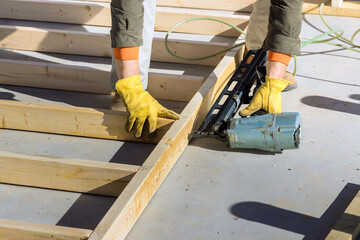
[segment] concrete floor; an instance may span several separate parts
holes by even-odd
[[[322,44],[305,47],[302,51],[302,56],[299,61],[298,76],[298,89],[283,94],[283,111],[299,111],[302,117],[303,129],[301,149],[285,151],[281,154],[269,154],[253,151],[230,150],[221,142],[211,139],[193,139],[128,236],[128,240],[187,239],[239,239],[243,240],[268,239],[284,240],[295,239],[323,239],[354,196],[360,188],[360,54],[342,50],[329,45]],[[358,18],[326,17],[332,27],[346,30],[345,36],[350,37],[360,25]],[[318,15],[305,15],[301,36],[313,37],[325,30]]]
[[[275,239],[279,240],[300,239],[323,239],[329,230],[360,188],[360,81],[359,54],[339,49],[328,45],[323,44],[304,48],[299,62],[298,79],[298,89],[283,94],[283,111],[299,111],[302,117],[303,127],[302,149],[285,151],[281,154],[271,154],[257,151],[229,150],[224,143],[211,139],[193,139],[128,236],[127,240],[192,239]],[[86,228],[94,228],[116,198],[23,187],[0,184],[0,218]],[[114,141],[5,130],[0,130],[0,150],[14,151],[21,153],[45,155],[134,164],[141,164],[153,149],[154,145],[142,144],[140,153],[138,144]],[[33,89],[24,91],[21,87],[0,86],[0,99],[44,102],[59,101],[63,104],[72,104],[76,101],[76,105],[104,107],[110,100],[106,97],[92,98],[97,95],[86,94],[76,95],[68,92]],[[344,29],[348,38],[359,26],[359,18],[326,17],[332,27]],[[317,15],[304,15],[302,36],[315,36],[325,29]],[[130,163],[128,156],[135,160]]]

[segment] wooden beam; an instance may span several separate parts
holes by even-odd
[[[356,240],[360,233],[360,191],[359,191],[338,221],[332,229],[326,238],[326,240]]]
[[[46,62],[38,60],[17,60],[9,59],[5,56],[0,58],[0,84],[45,88],[105,94],[110,94],[110,66],[105,67],[95,64],[86,63],[80,64],[76,61],[68,63],[60,63],[60,59],[58,59],[59,63]],[[169,70],[154,69],[150,69],[148,90],[152,96],[158,99],[180,101],[189,101],[201,85],[205,76],[191,75],[180,75],[177,73],[173,73]],[[168,73],[157,73],[159,72],[170,72]]]
[[[232,43],[236,40],[234,37],[234,41],[230,42],[228,41],[231,39],[227,38],[218,36],[214,36],[214,40],[207,42],[192,40],[187,40],[175,38],[169,39],[168,44],[171,51],[180,56],[190,58],[194,58],[206,56],[211,54],[225,50],[227,48],[232,46]],[[164,38],[160,38],[155,35],[152,46],[151,58],[153,61],[168,62],[176,63],[193,64],[213,66],[217,66],[217,65],[225,55],[225,53],[220,54],[214,57],[201,60],[192,61],[179,59],[172,56],[168,53],[165,47],[165,42]],[[173,38],[174,34],[171,35]]]
[[[186,8],[205,9],[218,10],[238,12],[246,12],[251,13],[253,8],[253,4],[257,0],[243,0],[239,1],[237,0],[199,0],[195,1],[191,0],[157,0],[157,6],[170,7]],[[331,0],[331,4],[330,2],[324,7],[323,14],[328,15],[342,16],[355,17],[360,17],[360,4],[358,0],[347,1],[339,0]],[[318,14],[320,4],[325,1],[321,0],[304,0],[303,9],[303,13]],[[112,0],[82,0],[80,1],[95,2],[102,2],[107,3]]]
[[[142,212],[165,178],[187,145],[191,138],[192,133],[200,123],[235,70],[239,62],[239,59],[242,55],[242,50],[236,49],[232,49],[222,60],[205,82],[181,114],[181,119],[175,122],[159,143],[128,185],[96,228],[89,239],[96,240],[124,239]]]
[[[124,127],[127,119],[127,113],[108,110],[77,107],[56,105],[23,102],[4,100],[0,100],[0,128],[12,129],[69,135],[128,141],[155,143],[159,142],[174,121],[172,120],[158,118],[157,125],[157,132],[156,137],[152,138],[148,137],[145,130],[142,137],[138,139],[134,137],[134,133],[130,133],[126,132]]]
[[[242,1],[234,0],[199,0],[195,1],[191,0],[157,0],[157,6],[177,7],[188,8],[195,8],[204,9],[219,10],[232,11],[251,12],[252,10],[252,4],[257,0],[240,0]],[[111,2],[111,0],[82,0],[80,1],[103,2]]]
[[[29,22],[14,20],[0,20],[0,46],[4,48],[11,49],[32,51],[82,55],[102,57],[112,57],[110,34],[110,28],[106,27],[82,26],[66,24],[34,22]],[[185,36],[175,37],[180,35],[173,34],[169,42],[169,46],[171,50],[183,56],[192,58],[202,56],[221,51],[231,46],[233,41],[228,38],[217,37],[217,39],[208,42],[204,41],[187,40]],[[173,57],[166,51],[164,43],[165,34],[156,32],[153,41],[151,59],[155,61],[198,64],[205,65],[216,66],[225,54],[224,53],[212,58],[196,61],[186,61]],[[187,36],[188,39],[192,36]]]
[[[86,160],[57,158],[52,157],[36,156],[0,151],[0,182],[5,183],[45,188],[104,195],[113,196],[118,196],[139,168],[138,166]]]
[[[110,7],[109,3],[95,2],[86,2],[65,0],[61,1],[25,0],[2,0],[0,11],[0,18],[16,19],[42,21],[92,25],[99,26],[111,26]],[[223,11],[219,11],[192,9],[183,10],[177,8],[157,7],[155,26],[155,30],[167,31],[178,22],[187,18],[203,16],[209,16],[225,20],[244,29],[249,19],[249,14]],[[237,37],[240,34],[226,25],[220,23],[205,21],[195,22],[181,26],[175,31],[180,32],[194,33]]]
[[[59,1],[55,0],[46,1],[40,0],[2,0],[1,3],[0,14],[0,18],[15,19],[42,21],[55,22],[79,24],[83,24],[99,26],[111,26],[110,8],[110,3],[92,2],[85,2],[66,0]]]
[[[186,9],[186,10],[179,8],[161,7],[157,7],[156,15],[156,19],[155,30],[166,31],[170,30],[170,28],[179,22],[186,19],[197,17],[211,17],[219,19],[224,20],[238,27],[244,30],[248,23],[249,19],[249,13],[243,13],[220,11],[205,10],[195,9]],[[238,37],[240,33],[228,26],[224,24],[212,21],[206,21],[202,20],[200,21],[195,21],[190,23],[184,24],[180,26],[173,31],[178,32],[187,32],[201,34],[219,35],[224,36]]]
[[[202,85],[205,78],[200,76],[174,75],[169,79],[169,74],[156,73],[152,73],[149,77],[149,85],[147,90],[157,99],[169,99],[177,101],[190,101],[193,96]],[[155,93],[161,93],[161,97],[159,94],[152,94]]]
[[[331,6],[334,7],[341,7],[342,6],[343,0],[331,0]]]
[[[13,240],[25,239],[28,240],[51,239],[62,240],[86,240],[92,232],[91,230],[75,228],[58,226],[43,224],[30,223],[18,221],[0,219],[0,239]]]
[[[160,6],[167,6],[174,7],[191,8],[208,9],[217,10],[236,11],[247,12],[251,12],[253,8],[252,7],[253,3],[257,1],[255,0],[240,0],[242,1],[236,0],[199,0],[195,1],[191,0],[157,0],[157,5]]]
[[[323,9],[322,13],[325,15],[341,16],[352,17],[360,17],[360,5],[359,1],[344,1],[341,6],[342,7],[335,7],[331,6],[330,2],[326,3]],[[312,14],[319,14],[319,8],[320,4],[324,1],[314,0],[307,0],[309,1],[304,1],[303,8],[303,13]]]
[[[0,84],[34,87],[86,92],[104,94],[108,94],[111,92],[110,87],[110,69],[96,69],[89,66],[75,66],[38,61],[29,61],[6,59],[2,58],[0,61]]]

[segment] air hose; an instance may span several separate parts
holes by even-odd
[[[321,4],[319,10],[319,15],[322,21],[329,31],[311,38],[304,37],[300,37],[301,41],[301,49],[310,44],[315,44],[324,43],[342,48],[360,53],[360,45],[353,42],[356,36],[360,32],[360,28],[356,30],[350,39],[343,37],[344,31],[340,29],[333,29],[328,25],[323,16],[322,11],[323,7],[328,0],[327,0]],[[183,24],[194,21],[206,20],[211,21],[219,22],[229,26],[239,32],[240,32],[244,37],[246,33],[236,26],[226,21],[220,19],[209,17],[194,17],[182,21],[173,26],[167,33],[165,37],[165,47],[169,54],[173,56],[182,60],[191,61],[203,60],[209,58],[213,57],[245,44],[245,42],[240,43],[233,46],[212,54],[206,56],[190,58],[188,57],[180,56],[171,51],[168,46],[168,39],[171,33],[178,27]],[[294,56],[294,68],[293,75],[295,75],[297,71],[297,58],[298,57]],[[331,42],[331,40],[339,39],[348,45],[339,44]],[[329,36],[329,38],[321,39],[326,36]]]

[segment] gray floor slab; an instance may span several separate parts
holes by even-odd
[[[333,46],[322,44],[304,48],[299,63],[297,80],[299,88],[291,92],[283,93],[283,111],[300,111],[303,123],[302,149],[285,151],[281,154],[268,154],[256,151],[229,150],[225,144],[211,139],[193,139],[128,236],[128,240],[151,239],[272,239],[280,240],[299,239],[323,239],[354,196],[360,188],[360,66],[360,55],[349,51],[345,51]],[[360,26],[358,18],[325,17],[333,28],[344,28],[345,34],[348,38]],[[301,35],[310,37],[319,34],[325,29],[318,16],[306,14]]]

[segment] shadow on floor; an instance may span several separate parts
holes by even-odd
[[[231,148],[229,147],[227,142],[223,142],[214,138],[193,138],[190,143],[189,145],[198,147],[222,152],[226,151],[227,152],[235,152],[259,155],[275,155],[276,153],[265,151],[253,149],[245,149]]]
[[[342,112],[351,114],[360,115],[360,104],[335,99],[327,97],[321,96],[308,96],[301,99],[301,102],[309,106],[330,110]],[[353,98],[357,98],[359,96],[355,94],[356,95],[354,95],[349,96]]]
[[[299,234],[304,235],[304,240],[316,240],[325,239],[325,238],[348,206],[360,190],[360,185],[348,183],[343,189],[334,201],[320,218],[315,217],[270,205],[258,202],[242,202],[235,204],[230,208],[230,212],[237,217],[248,220],[249,221],[256,222]]]
[[[117,198],[115,197],[104,196],[89,194],[81,194],[79,198],[75,202],[69,209],[62,217],[56,225],[62,226],[79,228],[88,229],[95,229],[105,215],[109,210]],[[134,143],[129,142],[125,142],[114,155],[110,161],[110,162],[134,165],[142,165],[147,158],[150,154],[156,145],[152,144]]]
[[[16,100],[15,97],[15,95],[11,93],[5,92],[0,92],[0,100]]]
[[[105,95],[90,93],[67,91],[61,90],[47,89],[28,87],[13,86],[0,84],[0,88],[15,92],[32,96],[36,98],[43,99],[56,102],[61,102],[72,106],[97,108],[104,109],[108,109],[112,98],[113,97],[109,95]],[[9,94],[14,95],[12,99],[8,98],[1,93],[0,94],[0,99],[12,100],[16,100],[14,94],[10,93],[4,92],[4,94]]]
[[[117,163],[133,165],[142,165],[151,153],[155,147],[156,146],[155,144],[137,143],[128,142],[124,142],[124,143],[118,150],[111,159],[110,162]]]
[[[358,100],[360,101],[360,94],[353,94],[349,96],[351,99]]]
[[[117,197],[109,197],[96,195],[86,194],[81,194],[79,198],[76,201],[63,216],[56,225],[61,226],[80,228],[87,229],[95,229],[96,227],[115,201]]]

